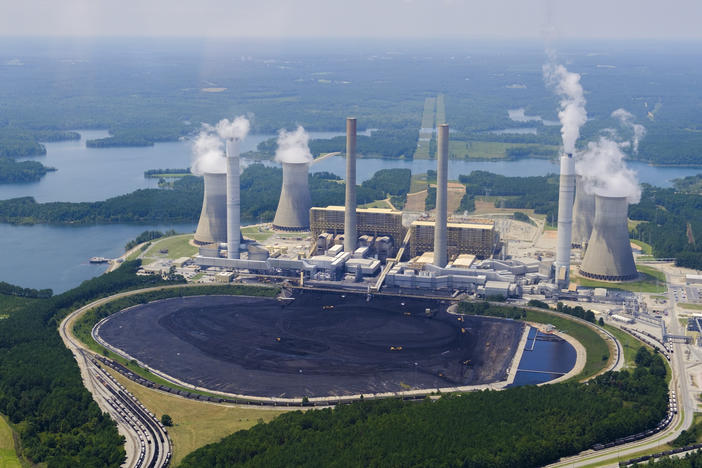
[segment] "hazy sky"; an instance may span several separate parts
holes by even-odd
[[[63,0],[0,0],[0,36],[149,36],[278,37],[539,37],[550,21],[560,38],[702,38],[702,0],[385,0]]]

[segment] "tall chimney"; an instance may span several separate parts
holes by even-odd
[[[228,139],[226,143],[226,164],[227,180],[226,193],[227,199],[226,203],[227,211],[227,258],[232,259],[239,259],[240,235],[240,183],[238,141],[234,139]]]
[[[557,246],[555,266],[555,280],[559,287],[564,288],[568,286],[569,282],[569,275],[572,232],[572,217],[575,187],[575,163],[572,153],[565,153],[561,156],[560,167],[559,200],[558,217]]]
[[[346,147],[346,188],[344,230],[344,252],[353,252],[356,248],[357,236],[356,195],[356,118],[347,118],[346,125],[347,142]]]
[[[437,176],[436,199],[436,209],[434,239],[434,265],[442,268],[446,266],[447,262],[447,183],[448,161],[449,126],[446,124],[442,124],[438,127],[437,144]]]

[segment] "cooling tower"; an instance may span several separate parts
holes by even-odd
[[[567,287],[569,283],[570,254],[572,234],[572,216],[575,186],[575,180],[574,159],[571,153],[561,155],[560,168],[559,199],[558,218],[557,245],[555,268],[555,279],[557,284],[561,287]]]
[[[347,118],[346,127],[347,140],[346,147],[346,171],[344,233],[344,252],[352,252],[356,251],[357,236],[356,199],[356,118]]]
[[[437,152],[437,177],[436,200],[436,216],[434,236],[434,265],[442,268],[446,266],[447,262],[447,183],[448,161],[449,128],[447,124],[443,124],[438,127]]]
[[[226,169],[227,175],[226,194],[227,224],[227,255],[229,259],[239,259],[240,235],[240,181],[239,164],[238,141],[229,138],[226,143]]]
[[[198,225],[194,237],[195,244],[223,243],[227,241],[227,226],[226,222],[227,218],[226,193],[227,178],[225,173],[204,173],[204,193],[202,209]]]
[[[582,176],[576,176],[576,189],[573,213],[572,246],[575,247],[584,248],[589,240],[592,230],[593,223],[595,215],[595,195],[586,192],[584,180]]]
[[[580,267],[580,274],[588,278],[607,281],[622,281],[636,279],[638,276],[631,248],[627,223],[628,209],[628,202],[626,197],[611,197],[595,195],[595,216],[587,250]]]
[[[309,213],[311,206],[311,199],[308,184],[308,175],[309,163],[282,163],[283,169],[283,182],[278,206],[273,223],[273,228],[285,231],[305,231],[309,229],[309,221],[310,217]]]

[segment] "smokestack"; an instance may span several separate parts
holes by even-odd
[[[308,175],[309,163],[293,163],[283,162],[283,180],[281,193],[279,203],[273,223],[273,228],[286,231],[304,231],[309,229],[309,213],[311,206],[311,199],[308,184]]]
[[[356,250],[357,234],[356,193],[356,118],[347,118],[346,125],[347,142],[346,147],[346,189],[344,231],[344,252],[352,252]]]
[[[223,243],[227,241],[227,217],[226,194],[227,178],[225,173],[204,173],[204,193],[202,210],[197,228],[194,237],[194,241],[198,244]]]
[[[565,153],[561,156],[560,173],[559,196],[557,244],[555,267],[555,279],[557,284],[562,288],[567,287],[569,283],[570,253],[571,249],[572,229],[572,216],[575,186],[575,169],[574,159],[572,153]]]
[[[589,240],[592,231],[595,214],[595,195],[591,193],[587,193],[585,189],[585,180],[581,175],[576,175],[576,186],[575,199],[573,211],[572,247],[584,248]]]
[[[232,137],[226,140],[226,168],[227,174],[226,195],[227,199],[226,203],[227,213],[227,258],[232,259],[239,259],[240,235],[240,179],[239,164],[238,141]]]
[[[442,268],[446,266],[447,262],[447,182],[448,160],[449,126],[447,124],[443,124],[438,127],[437,144],[437,176],[436,199],[436,209],[434,239],[434,265]]]
[[[597,194],[595,198],[595,216],[592,233],[590,237],[587,250],[580,268],[580,274],[588,278],[607,281],[623,281],[636,279],[638,276],[631,248],[627,223],[628,209],[628,202],[627,197],[610,197]]]

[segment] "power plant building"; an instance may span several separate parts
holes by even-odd
[[[202,209],[197,228],[194,237],[194,242],[199,245],[214,243],[225,243],[227,240],[227,224],[226,187],[227,177],[225,173],[204,173],[204,193]]]
[[[589,240],[587,249],[580,268],[580,274],[585,277],[598,280],[611,281],[624,281],[636,279],[638,275],[631,248],[627,223],[628,202],[626,197],[612,197],[595,195],[595,215],[592,233]]]
[[[309,163],[293,163],[283,162],[283,182],[278,206],[273,223],[273,228],[277,230],[288,231],[306,231],[309,227],[309,211],[311,207],[311,200],[308,183]]]
[[[378,208],[357,208],[355,218],[357,236],[367,235],[377,237],[387,236],[391,238],[396,248],[401,244],[405,233],[405,229],[402,224],[402,212],[397,210]],[[330,206],[326,207],[314,207],[310,209],[309,214],[311,236],[317,240],[321,234],[326,233],[336,236],[345,233],[345,225],[346,211],[344,206]],[[357,245],[356,238],[353,244]],[[346,236],[343,241],[346,242]]]
[[[447,249],[449,258],[455,258],[461,254],[472,254],[481,259],[490,258],[495,248],[499,237],[496,231],[494,221],[488,220],[482,220],[470,223],[447,222]],[[414,257],[434,250],[435,222],[430,220],[415,220],[410,227],[410,256]]]

